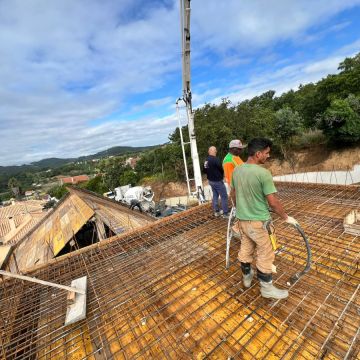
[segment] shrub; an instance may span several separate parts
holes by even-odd
[[[327,109],[324,114],[320,116],[318,121],[320,130],[321,128],[324,133],[331,141],[339,143],[354,143],[360,141],[360,98],[350,94],[346,99],[336,99],[332,100],[331,104]]]
[[[53,197],[54,197],[60,200],[62,197],[68,193],[68,191],[65,185],[60,185],[62,186],[56,186],[52,188],[49,190],[49,194]]]
[[[293,138],[293,144],[294,148],[306,148],[326,143],[326,137],[323,133],[322,130],[317,129],[315,130],[308,130],[298,135]]]

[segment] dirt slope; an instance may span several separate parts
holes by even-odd
[[[176,196],[180,196],[187,195],[187,189],[186,182],[168,182],[156,181],[152,181],[150,182],[146,182],[142,184],[145,186],[151,186],[152,189],[154,193],[155,194],[154,199],[156,202],[162,199]]]
[[[287,161],[274,160],[270,160],[266,167],[271,171],[273,175],[281,175],[296,172],[321,171],[342,170],[352,169],[355,165],[360,164],[360,146],[351,148],[334,150],[330,150],[321,146],[319,146],[314,148],[302,150],[294,154],[291,162]]]

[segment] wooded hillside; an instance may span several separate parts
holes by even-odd
[[[277,97],[274,91],[270,90],[261,95],[234,105],[225,98],[220,105],[208,104],[195,111],[195,127],[200,160],[206,158],[208,146],[215,145],[218,149],[218,154],[220,158],[226,154],[230,140],[237,138],[246,143],[253,137],[270,137],[274,142],[273,154],[280,158],[290,159],[293,151],[303,147],[310,147],[323,143],[325,147],[338,148],[350,147],[360,142],[360,53],[352,58],[347,58],[339,64],[339,73],[335,75],[329,75],[318,82],[299,86],[298,91],[291,90]],[[171,178],[184,179],[184,172],[181,154],[179,130],[178,128],[169,136],[170,144],[164,148],[160,148],[146,153],[138,163],[137,170],[142,176],[161,173]],[[183,131],[184,137],[188,138],[187,130],[184,126]]]

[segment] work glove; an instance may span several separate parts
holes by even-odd
[[[289,215],[285,221],[287,223],[294,226],[299,225],[299,224],[296,219],[290,216]]]

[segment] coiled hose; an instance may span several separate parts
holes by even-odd
[[[297,273],[290,278],[290,284],[294,284],[299,278],[308,272],[311,268],[312,259],[312,255],[310,246],[309,241],[303,230],[298,223],[297,225],[296,223],[295,227],[301,235],[305,243],[307,252],[307,257],[305,269],[300,272]]]
[[[306,264],[304,270],[293,275],[290,279],[290,284],[294,284],[302,276],[308,272],[311,268],[312,258],[312,254],[308,238],[299,224],[293,225],[298,231],[304,240],[307,252],[307,257]],[[232,207],[229,216],[227,231],[226,252],[226,269],[228,269],[230,264],[230,246],[232,235],[232,226],[235,219],[235,207]]]
[[[230,261],[229,257],[230,255],[230,246],[232,235],[232,226],[235,219],[236,209],[234,206],[233,206],[229,214],[228,224],[227,231],[226,251],[226,269],[230,268],[229,267]]]

